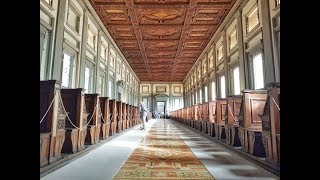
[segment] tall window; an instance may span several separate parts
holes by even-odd
[[[113,97],[113,80],[111,77],[108,83],[108,95],[110,98],[111,100]]]
[[[176,110],[180,108],[180,99],[174,99],[173,102],[173,106],[174,106],[173,110]]]
[[[46,79],[46,77],[49,55],[49,45],[50,31],[49,31],[41,25],[40,26],[40,80],[42,80]]]
[[[192,93],[191,98],[191,105],[192,105],[196,104],[193,102],[195,102],[194,97],[194,93]]]
[[[220,96],[221,98],[225,98],[226,97],[225,86],[225,76],[224,75],[220,77]]]
[[[264,87],[264,69],[262,55],[261,53],[256,53],[252,58],[252,68],[253,74],[252,72],[253,77],[252,78],[254,87],[252,88],[257,89],[265,88]]]
[[[68,54],[64,53],[63,61],[62,76],[62,86],[65,87],[71,88],[72,86],[72,82],[73,68],[73,64],[72,57]]]
[[[91,93],[93,88],[93,69],[90,67],[85,67],[85,86],[84,84],[85,92],[87,93]]]
[[[215,81],[212,81],[211,86],[211,91],[212,95],[211,96],[211,100],[215,100],[216,98],[216,88]]]
[[[197,92],[195,92],[195,104],[199,103],[198,102],[197,96]]]
[[[240,79],[239,70],[239,66],[238,66],[234,68],[233,69],[233,86],[234,94],[236,95],[240,94]]]
[[[207,86],[205,86],[204,91],[205,89],[204,93],[205,91],[204,97],[205,95],[204,99],[205,97],[205,102],[208,102],[208,93]]]
[[[202,91],[203,90],[199,89],[199,103],[202,103]]]

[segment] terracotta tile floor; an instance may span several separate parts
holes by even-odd
[[[171,125],[164,120],[158,120],[150,129],[145,138],[143,138],[141,142],[117,173],[113,179],[214,179],[212,176],[184,142],[175,132]]]

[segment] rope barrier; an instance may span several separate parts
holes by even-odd
[[[58,92],[58,90],[55,90],[55,93],[53,98],[47,110],[44,115],[40,121],[40,125],[41,124],[49,111],[53,103]]]
[[[91,117],[88,123],[83,127],[81,128],[83,129],[87,127],[90,123],[93,118],[93,114],[94,115],[97,108],[97,105],[96,105],[93,112]]]
[[[72,126],[76,128],[76,129],[80,129],[81,130],[87,127],[91,121],[96,110],[97,104],[95,107],[91,117],[89,121],[84,127],[80,128],[73,124],[73,123],[68,115],[68,114],[65,109],[62,99],[60,92],[59,95],[59,99],[61,103],[66,116],[67,116],[67,118]]]
[[[280,108],[273,97],[271,97],[274,103],[280,112]]]
[[[101,107],[99,105],[100,112],[99,116],[101,116],[98,118],[102,118],[102,119],[105,124],[105,121],[103,117],[102,110],[101,112]]]

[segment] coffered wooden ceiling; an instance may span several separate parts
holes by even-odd
[[[182,82],[185,77],[223,20],[234,4],[236,0],[89,0],[118,46],[141,81],[155,81]]]

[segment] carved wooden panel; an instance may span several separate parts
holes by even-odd
[[[236,0],[217,0],[213,1],[209,0],[90,0],[90,2],[113,38],[125,56],[134,71],[141,81],[182,81],[185,77],[223,20],[234,4]],[[168,64],[171,66],[163,68],[162,64]]]

